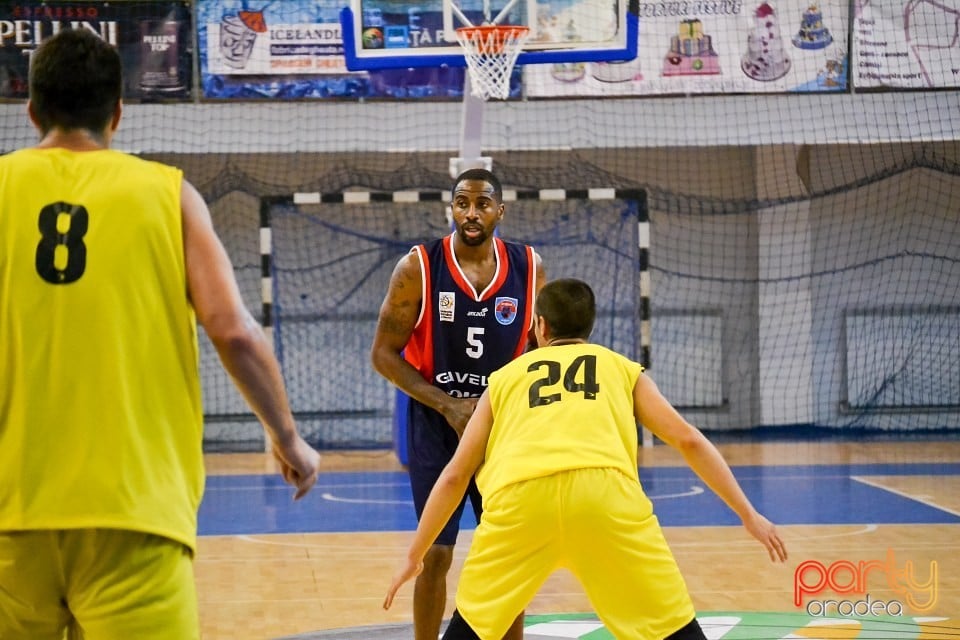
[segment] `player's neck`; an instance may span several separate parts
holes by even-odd
[[[453,236],[453,250],[458,262],[481,263],[487,260],[495,260],[495,245],[493,237],[489,238],[481,244],[477,245],[468,245],[455,235]]]
[[[586,340],[577,338],[557,338],[548,340],[546,346],[557,346],[569,344],[582,344],[586,343]]]
[[[105,137],[84,129],[63,130],[58,128],[54,128],[47,132],[41,141],[34,147],[40,149],[61,148],[73,151],[94,151],[108,148],[109,144]]]

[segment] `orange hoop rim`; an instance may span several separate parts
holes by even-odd
[[[516,41],[525,37],[530,30],[528,26],[516,25],[503,25],[485,24],[483,25],[458,27],[456,31],[460,35],[463,46],[472,45],[472,49],[477,53],[484,54],[498,54],[502,52],[505,44],[511,41]]]

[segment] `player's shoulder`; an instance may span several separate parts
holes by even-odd
[[[438,254],[451,249],[446,241],[446,237],[441,237],[421,242],[411,247],[410,252],[413,253],[420,251],[424,252],[428,255]]]
[[[509,250],[525,252],[529,249],[532,250],[533,248],[532,246],[522,242],[497,238],[496,240],[500,242]]]
[[[36,159],[42,157],[40,150],[32,147],[27,147],[16,149],[0,155],[0,167],[9,168],[27,165]]]
[[[20,154],[22,150],[14,150],[0,155],[0,171],[6,172],[8,171],[19,162]]]
[[[497,238],[496,241],[502,244],[501,255],[506,254],[509,265],[523,265],[532,264],[535,268],[538,264],[539,256],[533,247],[524,243],[504,240]]]
[[[17,161],[17,159],[22,157],[26,153],[30,150],[24,148],[20,149],[13,150],[0,154],[0,163],[8,163]]]
[[[445,253],[452,250],[445,242],[445,238],[441,237],[421,242],[410,247],[405,259],[417,262],[418,268],[421,262],[429,265],[434,262],[441,263],[445,261]]]
[[[179,167],[160,161],[142,157],[128,152],[117,150],[111,150],[110,156],[115,162],[122,163],[126,163],[145,171],[155,171],[161,173],[169,173],[182,175],[182,171]]]
[[[567,357],[572,360],[577,360],[583,357],[594,356],[597,366],[607,369],[614,369],[625,372],[630,377],[638,376],[643,370],[642,365],[626,355],[618,351],[601,344],[592,342],[587,342],[582,344],[570,345]]]
[[[101,169],[113,168],[123,172],[128,176],[136,176],[135,179],[148,181],[159,180],[166,184],[183,181],[183,171],[179,167],[156,160],[142,157],[127,151],[116,149],[103,149],[84,159],[89,162],[88,166]]]
[[[421,256],[418,247],[412,247],[409,251],[399,258],[395,267],[393,277],[395,279],[419,279],[421,276]]]
[[[579,346],[581,346],[587,351],[591,351],[612,360],[625,364],[633,364],[639,366],[639,363],[635,362],[632,358],[621,352],[606,346],[598,343],[589,342]]]

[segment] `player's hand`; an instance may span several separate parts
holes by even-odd
[[[422,572],[423,568],[423,561],[415,562],[408,560],[398,571],[394,576],[383,603],[383,609],[388,610],[391,606],[397,592],[402,585]]]
[[[458,438],[462,436],[467,424],[477,405],[479,398],[451,398],[451,405],[445,410],[443,414],[450,426],[456,431]]]
[[[760,514],[756,512],[743,520],[743,525],[751,535],[763,544],[767,550],[772,562],[783,562],[787,559],[788,555],[785,545],[779,535],[774,524]]]
[[[286,482],[296,488],[294,500],[299,500],[309,492],[316,482],[319,468],[320,454],[298,435],[288,443],[273,442],[272,452],[279,465],[282,476]]]

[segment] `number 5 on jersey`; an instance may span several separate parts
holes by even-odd
[[[468,356],[475,359],[479,359],[483,354],[483,343],[481,339],[484,333],[484,327],[468,327],[467,332],[466,341],[468,346],[465,351]]]

